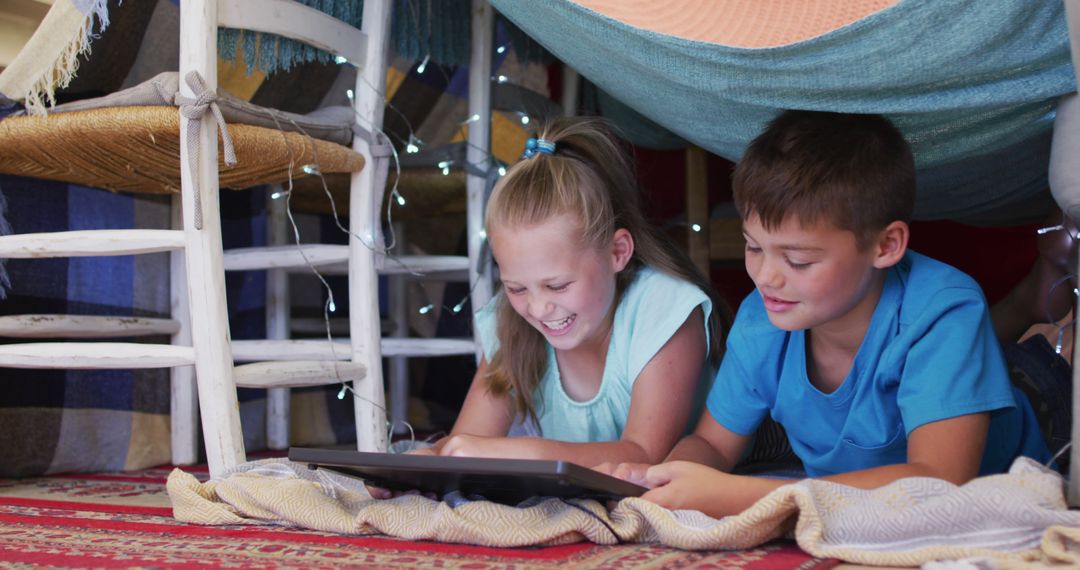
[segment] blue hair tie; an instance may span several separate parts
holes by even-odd
[[[552,155],[555,153],[556,147],[555,143],[544,139],[533,138],[529,138],[526,143],[525,149],[521,158],[530,158],[538,153],[542,153]]]

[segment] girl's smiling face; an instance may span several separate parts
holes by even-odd
[[[506,295],[514,310],[533,327],[540,331],[556,350],[567,351],[602,343],[605,347],[614,314],[613,307],[616,294],[616,274],[624,268],[632,254],[632,242],[626,229],[616,230],[611,249],[591,247],[580,243],[578,225],[572,216],[564,213],[530,226],[497,228],[489,233],[491,249],[500,269],[500,277]]]

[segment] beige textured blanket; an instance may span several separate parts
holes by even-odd
[[[622,542],[657,542],[684,549],[747,549],[781,536],[793,536],[803,550],[815,556],[873,565],[916,566],[932,561],[987,557],[999,568],[1041,566],[1080,567],[1080,512],[1067,510],[1062,477],[1023,457],[1015,462],[1008,474],[979,478],[961,487],[930,478],[904,479],[871,492],[809,478],[776,490],[739,515],[716,520],[695,511],[671,511],[637,498],[624,499],[610,512],[598,501],[545,499],[514,508],[485,501],[435,501],[419,496],[404,496],[389,500],[373,500],[358,480],[279,459],[246,463],[222,479],[202,483],[179,469],[172,471],[167,486],[177,520],[205,524],[276,524],[349,534],[380,533],[409,540],[430,540],[501,547],[554,544],[587,540],[604,545]]]

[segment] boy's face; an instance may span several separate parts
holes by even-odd
[[[779,328],[789,331],[811,329],[824,326],[864,331],[873,313],[877,301],[873,244],[860,252],[854,232],[838,229],[825,222],[806,228],[794,217],[787,218],[781,226],[770,231],[765,230],[756,214],[750,216],[742,223],[747,242],[745,261],[747,271],[762,297],[770,321]]]

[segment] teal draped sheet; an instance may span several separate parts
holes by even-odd
[[[920,175],[916,217],[1003,222],[1034,218],[1048,201],[1046,173],[1055,108],[1059,96],[1077,89],[1068,49],[1068,37],[1062,0],[907,0],[822,36],[782,47],[745,49],[687,40],[629,26],[566,0],[538,2],[492,0],[492,5],[552,53],[608,93],[648,119],[691,142],[728,159],[738,160],[748,143],[779,110],[789,108],[885,114],[904,132],[913,149]]]

